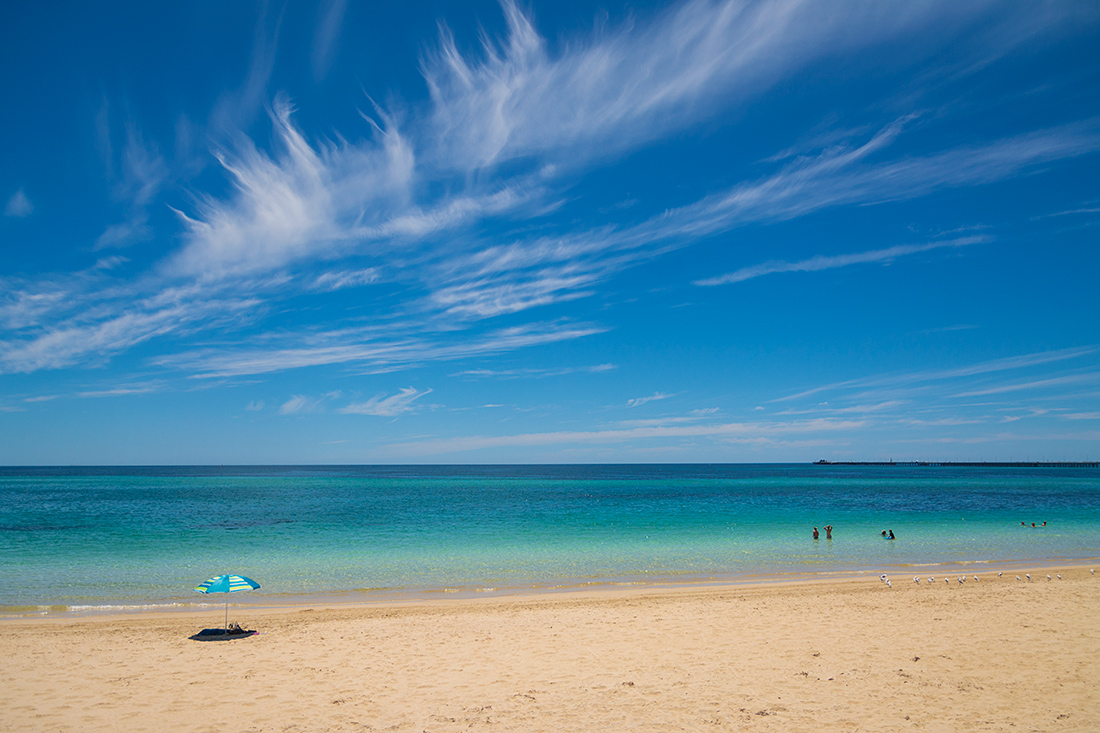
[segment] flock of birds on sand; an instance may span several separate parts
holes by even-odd
[[[889,587],[892,587],[892,583],[886,574],[881,574],[879,580]],[[958,575],[957,580],[958,584],[963,584],[968,581],[965,575]],[[919,576],[913,576],[913,583],[920,584],[923,579]],[[930,576],[926,578],[928,584],[932,584],[936,581],[935,576]],[[950,585],[951,581],[951,576],[945,576],[943,579],[946,584]],[[1032,581],[1032,575],[1025,573],[1026,581]],[[973,575],[973,582],[979,582],[979,576]],[[1063,575],[1056,573],[1056,579],[1061,580]],[[1051,575],[1047,573],[1046,578],[1049,581],[1053,580]],[[1023,580],[1019,574],[1015,576],[1017,581]],[[1095,576],[1095,570],[1090,568],[1089,573]],[[998,578],[1003,577],[1003,571],[997,573]]]

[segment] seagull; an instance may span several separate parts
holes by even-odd
[[[884,582],[887,582],[887,577],[884,573],[883,575],[880,575],[880,580]]]
[[[927,581],[929,584],[933,583],[934,578],[930,577],[929,577]]]
[[[1047,573],[1046,577],[1048,581],[1052,580],[1052,579],[1049,573],[1048,575]]]
[[[1059,572],[1057,575],[1056,573],[1057,578],[1060,580],[1063,578]]]
[[[963,576],[959,576],[958,581],[962,585],[964,581],[964,577]]]
[[[1032,580],[1030,574],[1025,574],[1025,576],[1029,581]]]
[[[975,575],[973,579],[976,583],[979,579],[978,576]]]
[[[945,583],[949,584],[950,581],[949,578],[945,577]]]
[[[1002,577],[1003,575],[1003,571],[999,572],[998,573],[998,577]]]
[[[1094,574],[1095,573],[1094,569],[1090,569],[1090,574]]]
[[[914,582],[919,584],[920,580],[919,576],[914,576],[913,580]]]
[[[885,580],[886,584],[888,587],[892,587],[890,580]]]
[[[1019,575],[1017,575],[1016,578],[1016,580],[1020,581],[1021,579]]]

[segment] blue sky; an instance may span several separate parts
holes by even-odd
[[[389,4],[327,0],[321,3],[5,4],[0,25],[3,160],[0,189],[0,464],[743,462],[830,459],[1047,460],[1100,459],[1100,246],[1100,8],[1091,2],[752,2],[608,3],[416,2]]]

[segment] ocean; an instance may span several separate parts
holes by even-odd
[[[973,573],[1001,566],[1055,564],[1100,559],[1100,469],[753,465],[641,465],[0,468],[0,616],[219,605],[225,597],[199,595],[191,589],[212,575],[235,572],[256,579],[262,588],[231,601],[275,605],[311,598],[346,600],[451,597],[631,585],[744,582],[867,574]],[[883,540],[881,530],[893,530],[896,540]],[[825,540],[824,525],[833,525],[833,539]]]

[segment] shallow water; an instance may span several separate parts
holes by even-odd
[[[1097,469],[894,467],[847,467],[796,465],[631,466],[276,467],[0,469],[0,612],[10,615],[51,606],[63,609],[210,603],[218,606],[225,598],[199,596],[190,589],[211,575],[227,572],[248,575],[263,584],[249,599],[358,591],[406,594],[540,588],[611,582],[677,582],[875,570],[918,573],[924,565],[1078,560],[1100,557],[1100,473]],[[810,539],[813,526],[834,525],[833,541]],[[882,529],[893,529],[897,540],[882,540]]]

